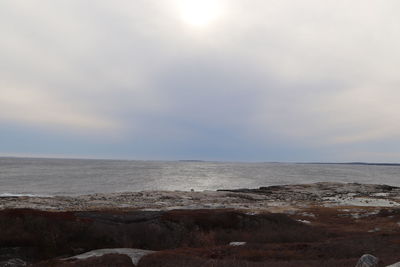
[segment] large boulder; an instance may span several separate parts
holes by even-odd
[[[372,255],[368,254],[364,254],[359,260],[356,266],[357,267],[377,267],[379,262],[379,258],[376,257]]]

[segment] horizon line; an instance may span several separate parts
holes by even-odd
[[[43,159],[76,160],[90,160],[125,161],[140,161],[163,162],[204,162],[237,163],[266,163],[289,164],[323,164],[354,165],[369,165],[392,166],[400,166],[400,162],[377,162],[355,161],[262,161],[230,160],[215,160],[193,159],[145,159],[123,158],[104,157],[86,156],[79,156],[57,155],[10,155],[0,154],[0,159],[12,158],[13,159]]]

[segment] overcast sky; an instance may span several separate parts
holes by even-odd
[[[359,161],[400,162],[400,2],[396,0],[208,0],[2,0],[0,6],[0,155],[81,157],[173,160],[182,159],[260,161]]]

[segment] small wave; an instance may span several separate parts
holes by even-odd
[[[3,197],[52,197],[48,195],[31,194],[19,193],[0,193],[0,198]]]

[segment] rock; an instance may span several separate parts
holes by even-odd
[[[116,248],[112,249],[102,249],[94,250],[78,255],[65,259],[66,260],[85,259],[93,257],[99,257],[108,254],[121,254],[126,255],[131,258],[133,264],[136,265],[142,257],[149,254],[153,253],[155,252],[150,250],[146,250],[127,248]]]
[[[78,259],[64,260],[56,258],[41,262],[40,262],[30,266],[35,267],[56,267],[54,266],[61,267],[90,267],[105,266],[132,267],[136,267],[132,262],[131,258],[126,255],[118,254],[106,254],[106,255],[87,258],[88,259]]]
[[[27,263],[24,261],[18,258],[14,258],[12,259],[8,259],[10,260],[0,262],[0,267],[14,267],[27,266]]]
[[[311,224],[311,222],[307,220],[300,220],[300,219],[296,221],[306,224]]]
[[[380,259],[372,255],[368,254],[364,254],[359,260],[356,266],[357,267],[374,267],[378,266],[379,260]]]
[[[391,265],[385,267],[400,267],[400,262],[398,262]]]
[[[241,246],[246,245],[246,242],[230,242],[229,245],[232,246]]]

